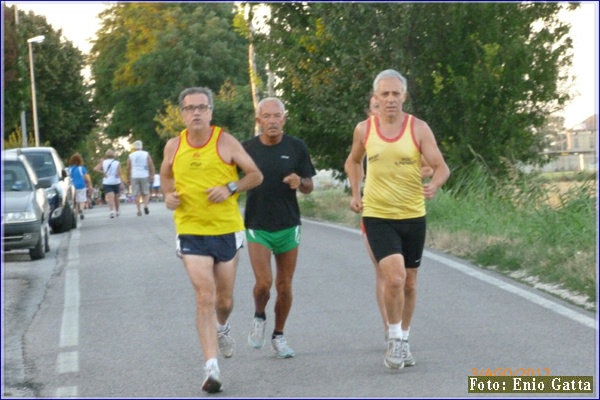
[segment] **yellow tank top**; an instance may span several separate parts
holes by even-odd
[[[213,203],[208,200],[207,189],[216,186],[225,185],[229,182],[238,180],[237,168],[235,164],[224,162],[218,152],[217,144],[221,133],[221,128],[213,126],[210,139],[205,145],[198,147],[191,146],[187,139],[188,133],[186,128],[180,134],[180,142],[173,161],[173,171],[175,183],[175,188],[180,197],[181,202],[174,213],[174,217],[177,234],[208,235],[221,235],[244,230],[243,220],[238,205],[238,192],[221,203]]]
[[[377,117],[372,117],[367,120],[367,130],[364,144],[367,156],[367,168],[363,202],[363,216],[400,220],[421,217],[425,215],[425,206],[420,168],[421,168],[421,153],[413,132],[414,116],[406,114],[403,125],[397,136],[391,139],[382,136],[379,130],[379,121]]]

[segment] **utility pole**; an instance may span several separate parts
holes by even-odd
[[[23,100],[21,100],[21,111],[20,115],[21,123],[22,147],[28,147],[28,138],[26,120],[25,106],[24,105]],[[19,82],[22,83],[22,78],[21,73],[23,70],[23,65],[21,56],[18,50],[19,46],[17,44],[17,56],[19,68]],[[18,31],[19,33],[19,25],[18,8],[16,4],[14,6],[15,19],[16,33],[16,37],[19,38]]]

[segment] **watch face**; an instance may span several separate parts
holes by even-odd
[[[231,182],[227,184],[227,186],[231,193],[235,193],[237,190],[237,184],[235,182]]]

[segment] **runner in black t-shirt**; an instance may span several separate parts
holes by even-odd
[[[283,331],[292,303],[292,281],[297,259],[300,240],[300,213],[296,195],[298,190],[306,195],[313,191],[312,177],[316,174],[306,144],[302,140],[282,133],[286,118],[284,104],[277,98],[265,98],[259,104],[256,118],[261,128],[261,134],[243,143],[246,150],[264,175],[263,183],[248,192],[245,209],[245,222],[249,253],[256,280],[254,288],[255,312],[252,329],[248,339],[250,345],[257,349],[263,348],[265,341],[266,317],[265,311],[273,281],[271,266],[271,255],[275,255],[276,265],[276,274],[275,279],[277,293],[274,328],[271,342],[277,358],[289,358],[294,356],[294,352],[287,344]]]

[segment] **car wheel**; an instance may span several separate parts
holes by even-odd
[[[46,230],[43,223],[40,227],[40,236],[38,241],[35,247],[29,250],[31,260],[37,260],[45,258],[45,250],[46,234]]]
[[[71,226],[72,229],[76,229],[78,223],[77,216],[75,213],[76,207],[75,205],[72,209],[71,218],[72,223]]]
[[[73,214],[72,209],[69,203],[65,203],[65,205],[63,211],[61,223],[61,232],[66,232],[70,230],[72,226],[73,222]]]
[[[47,223],[44,223],[45,237],[44,249],[46,253],[50,251],[50,247],[49,240],[50,240],[49,236],[50,229]]]

